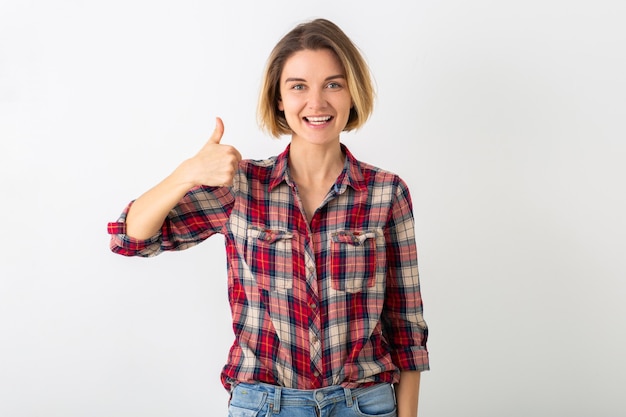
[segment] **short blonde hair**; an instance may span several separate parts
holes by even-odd
[[[258,120],[260,127],[274,137],[278,137],[292,132],[286,120],[284,113],[278,110],[278,102],[280,98],[280,78],[286,61],[295,53],[302,50],[313,50],[328,49],[334,53],[344,68],[346,80],[353,104],[348,121],[344,129],[346,131],[357,129],[362,126],[372,113],[375,95],[370,71],[366,62],[358,49],[343,31],[335,24],[325,19],[318,19],[298,25],[281,39],[276,45],[269,56],[263,77],[258,106]]]

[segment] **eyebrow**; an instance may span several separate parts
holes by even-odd
[[[290,82],[306,82],[306,80],[302,78],[292,77],[285,79],[285,83]],[[342,78],[340,79],[345,79],[345,77],[343,74],[340,74],[336,75],[330,76],[325,79],[325,81],[329,81],[335,79]]]

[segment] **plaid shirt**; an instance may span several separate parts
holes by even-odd
[[[260,161],[242,160],[232,187],[198,187],[191,190],[169,214],[158,235],[146,240],[133,239],[125,234],[125,219],[130,203],[117,223],[109,223],[112,251],[127,256],[154,256],[166,250],[181,250],[197,244],[215,233],[224,234],[226,242],[229,299],[236,338],[222,373],[222,383],[228,389],[232,382],[262,382],[297,389],[315,389],[332,385],[342,385],[349,388],[380,382],[397,383],[400,370],[428,370],[427,327],[423,319],[411,201],[407,185],[397,176],[359,161],[342,145],[346,158],[345,167],[309,224],[299,204],[297,185],[290,179],[288,164],[289,147],[279,156]]]

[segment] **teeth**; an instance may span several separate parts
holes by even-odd
[[[330,120],[331,117],[329,116],[326,116],[322,117],[309,117],[305,118],[310,122],[313,123],[323,123],[329,120]]]

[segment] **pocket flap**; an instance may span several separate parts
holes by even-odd
[[[293,233],[285,231],[276,230],[268,229],[262,229],[252,228],[248,230],[248,237],[254,240],[261,241],[270,244],[280,240],[293,239]]]
[[[368,239],[372,239],[376,237],[376,232],[369,230],[363,231],[340,231],[331,233],[331,238],[333,242],[338,243],[349,244],[355,246],[361,246]]]

